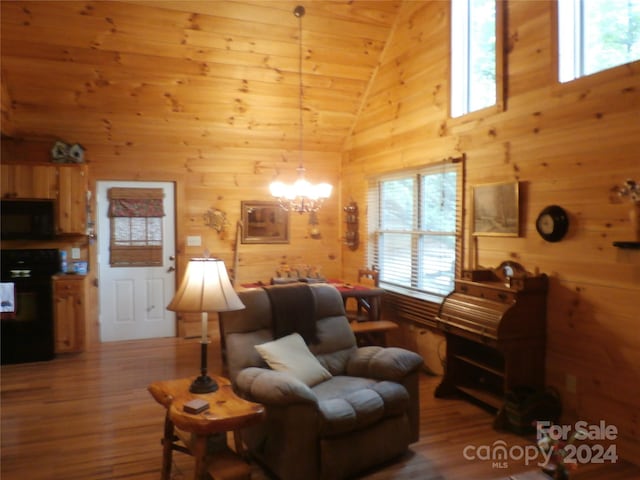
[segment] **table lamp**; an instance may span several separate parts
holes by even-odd
[[[201,375],[194,380],[190,387],[190,393],[208,393],[216,391],[218,387],[217,383],[207,375],[208,316],[208,312],[218,312],[238,310],[245,308],[230,282],[224,262],[220,259],[214,258],[194,258],[189,261],[185,275],[174,297],[167,307],[170,311],[190,313],[201,313],[202,326],[201,349]]]

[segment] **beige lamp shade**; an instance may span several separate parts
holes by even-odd
[[[173,299],[167,307],[168,310],[179,312],[192,312],[194,313],[232,311],[246,308],[237,295],[229,279],[225,265],[221,259],[213,258],[194,258],[189,261],[185,275]]]

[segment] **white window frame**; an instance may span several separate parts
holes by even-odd
[[[592,40],[597,37],[588,34],[588,25],[584,20],[590,16],[588,3],[583,0],[558,0],[555,4],[555,12],[557,33],[556,37],[557,47],[557,73],[556,78],[559,83],[566,83],[636,61],[640,59],[640,51],[635,58],[629,58],[625,62],[613,64],[596,70],[588,65],[589,48],[586,40],[587,36]],[[638,4],[633,7],[637,8],[640,4],[638,0],[628,0]],[[609,3],[609,7],[615,9],[616,5]]]
[[[379,283],[381,288],[404,295],[439,303],[453,289],[455,277],[460,275],[462,258],[462,229],[463,181],[462,159],[448,159],[439,164],[430,165],[419,169],[387,174],[372,179],[369,184],[368,213],[368,264],[373,265],[379,270]],[[435,231],[423,230],[419,224],[421,216],[420,208],[424,208],[424,201],[422,206],[418,205],[418,199],[422,198],[420,177],[426,175],[438,175],[455,172],[456,176],[455,197],[455,229],[451,231]],[[414,178],[413,212],[406,212],[412,216],[412,230],[384,230],[381,225],[381,214],[385,206],[381,200],[381,184],[387,181]],[[421,285],[426,274],[423,270],[426,261],[420,258],[421,238],[434,238],[443,236],[451,237],[455,246],[451,252],[453,263],[448,284],[438,291],[427,288]],[[411,264],[405,267],[410,271],[410,281],[403,283],[397,281],[397,269],[390,273],[385,270],[385,262],[382,258],[384,235],[409,235],[411,247]],[[435,257],[435,263],[439,263],[439,259]],[[434,285],[434,280],[427,287]],[[439,277],[444,276],[439,272]]]
[[[503,110],[504,106],[503,79],[504,67],[503,42],[504,32],[503,24],[504,12],[504,2],[499,0],[495,2],[495,83],[495,95],[493,101],[485,105],[471,106],[473,85],[470,74],[471,66],[474,61],[470,37],[471,33],[473,0],[450,0],[450,76],[450,91],[449,114],[450,118],[454,119],[471,115],[477,112],[483,112],[487,109]]]

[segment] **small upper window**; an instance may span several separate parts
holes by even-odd
[[[456,117],[497,104],[497,60],[496,55],[497,49],[496,40],[498,36],[496,27],[497,23],[497,5],[495,0],[451,0],[451,117]]]
[[[559,82],[566,82],[604,70],[640,59],[640,0],[558,0],[558,7]]]

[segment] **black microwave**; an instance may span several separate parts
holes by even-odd
[[[55,211],[54,200],[34,199],[3,199],[0,203],[0,209],[1,225],[0,235],[3,240],[42,240],[53,239],[55,231]]]

